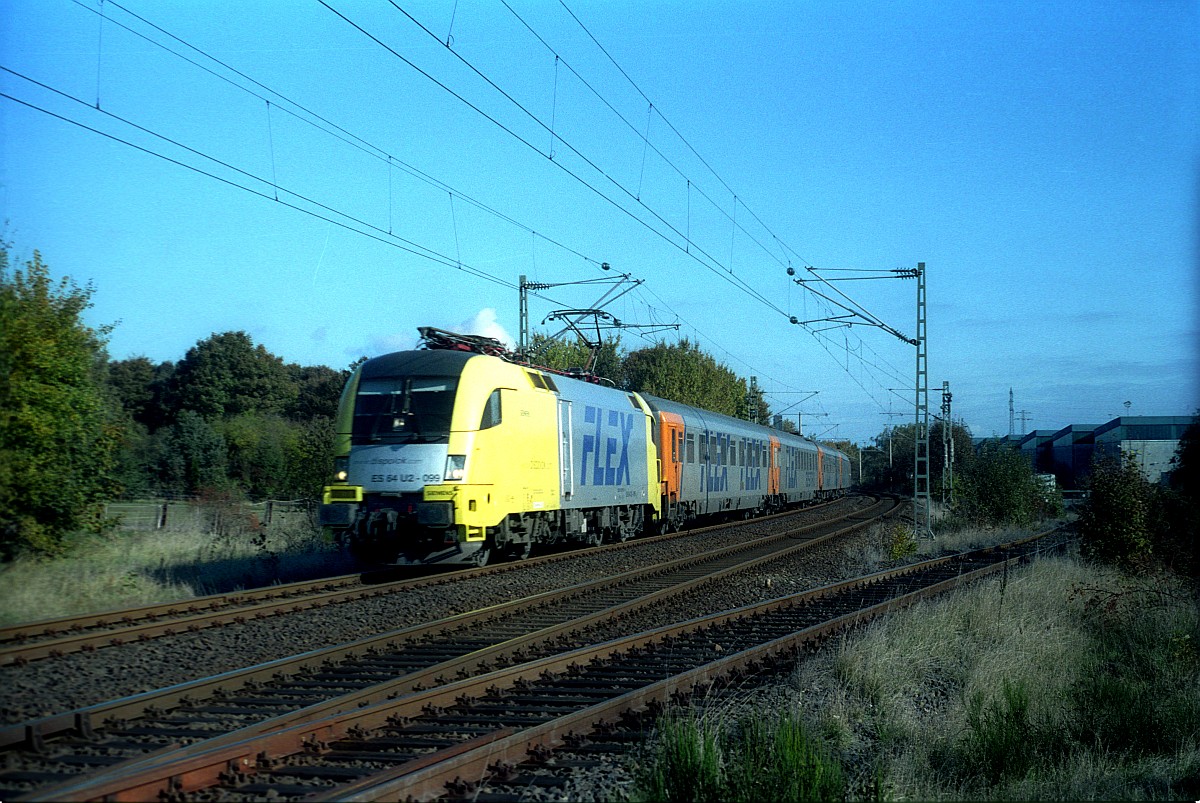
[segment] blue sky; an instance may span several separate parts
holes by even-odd
[[[938,409],[943,379],[954,393],[954,413],[978,435],[1007,433],[1009,387],[1025,430],[1104,422],[1119,414],[1189,415],[1200,403],[1200,249],[1197,244],[1200,139],[1200,7],[1194,2],[764,3],[508,0],[264,2],[0,0],[0,209],[17,257],[39,250],[54,272],[95,286],[92,324],[115,323],[110,355],[174,361],[210,333],[240,329],[289,362],[343,367],[356,357],[414,346],[422,324],[517,338],[517,278],[564,283],[628,273],[644,282],[605,309],[626,323],[679,323],[685,335],[745,377],[756,376],[776,411],[803,412],[805,433],[864,441],[911,412],[915,350],[879,328],[804,322],[842,313],[790,281],[785,271],[910,268],[923,261],[927,268],[930,405]],[[915,335],[915,282],[890,280],[838,284],[856,303],[904,335]],[[535,328],[556,309],[590,307],[604,288],[574,285],[530,299]]]

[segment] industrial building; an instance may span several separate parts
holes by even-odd
[[[1184,431],[1197,420],[1197,416],[1121,416],[1103,424],[1071,424],[1059,430],[1035,430],[1025,435],[1004,439],[1027,456],[1036,473],[1053,474],[1059,487],[1068,491],[1083,489],[1095,459],[1101,455],[1120,459],[1124,454],[1133,454],[1147,479],[1152,483],[1165,483],[1173,466],[1172,462]]]

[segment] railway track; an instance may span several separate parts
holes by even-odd
[[[295,712],[303,719],[320,718],[341,710],[364,706],[460,678],[583,645],[589,626],[617,619],[685,593],[699,585],[803,549],[859,527],[895,508],[894,500],[883,500],[864,511],[846,514],[826,523],[795,528],[730,546],[429,623],[349,644],[67,713],[0,731],[0,745],[8,749],[7,765],[18,767],[0,775],[5,798],[58,783],[74,775],[120,765],[153,750],[174,752],[178,745],[203,739],[221,731],[254,726]]]
[[[516,800],[528,785],[554,786],[574,768],[601,755],[622,752],[639,741],[664,705],[774,667],[790,666],[799,650],[837,631],[1062,546],[1069,539],[1062,533],[1043,534],[1008,545],[945,557],[639,633],[603,643],[568,649],[484,674],[451,681],[331,716],[280,718],[265,727],[134,760],[107,773],[46,790],[31,799],[68,800],[294,799],[321,800],[435,799]]]
[[[389,572],[355,574],[206,596],[193,599],[71,617],[66,617],[0,628],[0,666],[22,666],[31,661],[126,644],[291,613],[297,613],[319,607],[382,596],[468,579],[522,571],[523,567],[558,563],[595,550],[636,549],[647,543],[690,539],[737,525],[721,524],[654,537],[544,556],[527,561],[496,565],[479,569],[466,569],[424,577],[386,581]],[[755,519],[746,527],[829,510],[839,502],[835,502]]]

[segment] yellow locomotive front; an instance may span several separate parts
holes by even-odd
[[[371,559],[402,563],[484,564],[499,551],[528,549],[504,527],[507,510],[551,510],[558,507],[558,446],[554,428],[543,425],[555,417],[555,400],[551,392],[531,386],[520,368],[497,358],[459,350],[434,349],[394,353],[370,360],[355,370],[343,393],[338,412],[334,482],[325,488],[320,522],[343,535],[355,551]]]

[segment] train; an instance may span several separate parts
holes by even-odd
[[[589,377],[540,368],[511,355],[498,340],[421,327],[422,347],[367,359],[352,372],[342,393],[335,422],[334,477],[324,491],[318,519],[361,556],[397,565],[436,564],[481,566],[496,560],[525,559],[536,546],[592,545],[682,529],[706,519],[748,517],[839,496],[851,485],[850,459],[841,452],[787,432],[647,394],[623,390]]]

